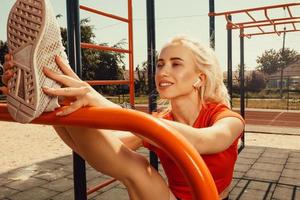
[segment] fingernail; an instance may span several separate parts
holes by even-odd
[[[45,90],[50,90],[52,88],[46,87],[48,86],[43,86],[42,89]]]

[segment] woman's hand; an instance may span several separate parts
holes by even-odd
[[[67,115],[81,108],[86,106],[107,107],[121,107],[115,104],[108,100],[96,91],[87,83],[81,80],[72,70],[67,64],[66,65],[58,55],[55,59],[57,64],[60,68],[63,74],[59,74],[53,71],[46,67],[44,67],[43,71],[46,76],[63,85],[67,87],[61,88],[53,88],[43,87],[43,91],[47,94],[51,96],[65,97],[69,98],[73,98],[73,102],[69,105],[65,107],[61,111],[56,114],[62,116]]]
[[[13,56],[10,54],[6,54],[5,57],[5,61],[3,65],[4,71],[2,78],[2,83],[3,81],[4,85],[7,85],[8,81],[12,78],[14,72],[13,71],[13,65],[14,67],[13,60]],[[0,87],[0,90],[4,93],[2,94],[7,94],[8,92],[8,90],[6,86],[2,86],[4,87]]]

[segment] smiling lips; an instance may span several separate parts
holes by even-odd
[[[170,86],[174,84],[171,82],[166,81],[162,81],[160,82],[159,83],[159,87],[161,88],[165,88]]]

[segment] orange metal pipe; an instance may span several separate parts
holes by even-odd
[[[105,46],[93,44],[87,43],[81,43],[81,48],[89,49],[93,49],[107,51],[111,51],[123,53],[131,53],[131,51],[129,50],[116,48]]]
[[[130,83],[129,85],[130,91],[129,89],[130,95],[130,102],[131,106],[134,106],[135,102],[135,87],[134,83],[135,79],[134,74],[134,58],[133,51],[134,53],[133,46],[133,27],[132,4],[132,0],[128,0],[128,17],[129,21],[128,26],[128,33],[129,47],[129,51],[131,52],[129,55],[129,79]]]
[[[201,199],[218,200],[218,193],[212,177],[207,167],[197,151],[182,135],[161,121],[147,114],[129,109],[104,108],[85,107],[67,116],[62,117],[58,117],[54,114],[62,109],[57,109],[56,111],[44,114],[38,118],[32,121],[32,123],[39,124],[55,125],[76,126],[92,128],[131,131],[137,134],[146,140],[160,147],[164,151],[165,151],[181,170],[191,187],[193,192],[193,199],[197,200]],[[0,120],[5,121],[14,121],[8,113],[6,104],[0,104]]]
[[[102,183],[98,185],[97,185],[94,187],[87,190],[87,195],[89,195],[96,191],[97,191],[102,188],[107,186],[116,181],[118,180],[116,179],[112,178],[114,179],[112,179],[105,181]]]
[[[256,11],[264,10],[269,9],[280,8],[292,6],[299,6],[300,4],[300,3],[291,3],[287,4],[283,4],[271,6],[258,7],[249,9],[245,9],[239,10],[231,11],[216,13],[210,13],[207,15],[212,16],[217,16],[224,15],[235,14],[247,12]]]
[[[300,23],[300,20],[290,20],[292,21],[279,22],[275,22],[271,24],[270,23],[266,23],[257,25],[246,25],[242,27],[244,28],[251,28],[265,26],[269,26],[280,25],[287,24]],[[240,28],[234,27],[231,28],[234,29],[238,29]]]
[[[252,33],[242,34],[241,37],[249,37],[259,35],[272,34],[276,33],[276,34],[280,33],[279,34],[286,32],[296,32],[300,31],[300,30],[288,30],[284,31],[276,31],[278,32],[272,31],[274,32],[270,31],[272,32],[257,33]]]
[[[114,15],[100,11],[83,5],[80,5],[80,9],[94,13],[100,15],[115,19],[121,21],[128,23],[129,21],[128,19],[124,18]]]
[[[251,24],[249,25],[256,24],[259,26],[259,24],[269,22],[269,20],[257,20],[259,21],[251,22],[253,21],[249,22],[239,22],[234,24],[239,26],[242,25],[246,25]],[[277,23],[277,21],[282,21],[293,20],[300,19],[300,17],[292,17],[290,18],[281,18],[273,19],[271,20],[275,23]]]
[[[129,81],[127,80],[90,80],[88,81],[84,81],[91,85],[108,85],[112,84],[117,85],[117,84],[124,85],[129,84]]]

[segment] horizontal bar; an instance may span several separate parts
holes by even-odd
[[[240,26],[244,26],[250,24],[250,25],[254,24],[258,23],[257,24],[269,22],[269,20],[260,20],[253,22],[254,21],[248,22],[243,22],[233,23],[236,25]],[[273,22],[280,21],[293,20],[300,19],[300,15],[299,17],[295,17],[283,18],[272,19]]]
[[[128,131],[132,132],[155,145],[170,156],[170,159],[178,166],[190,187],[193,195],[193,199],[204,199],[215,200],[219,199],[217,189],[208,168],[201,157],[199,153],[191,143],[176,130],[160,120],[153,117],[146,113],[135,111],[130,109],[112,108],[84,107],[66,116],[57,117],[56,113],[60,111],[64,108],[57,109],[53,112],[44,113],[38,118],[34,119],[31,123],[38,124],[71,126],[101,129]],[[8,108],[6,104],[0,104],[0,121],[14,121],[8,112]]]
[[[87,195],[88,195],[92,194],[94,192],[100,190],[98,189],[102,189],[102,188],[107,186],[116,181],[118,180],[114,178],[107,180],[101,183],[100,184],[93,187],[89,189],[88,188]]]
[[[100,11],[83,5],[80,5],[80,9],[94,13],[100,15],[115,19],[121,21],[128,23],[129,23],[129,20],[125,18],[114,15]]]
[[[290,21],[280,22],[275,22],[272,24],[264,23],[266,24],[252,25],[242,26],[242,28],[252,28],[256,27],[269,26],[280,25],[287,24],[300,23],[300,20],[294,20]],[[232,29],[238,29],[241,27],[232,27]]]
[[[126,80],[95,80],[91,81],[84,81],[91,85],[119,85],[117,84],[122,85],[130,84],[130,81]]]
[[[257,11],[269,9],[280,8],[292,6],[296,6],[300,5],[300,3],[289,3],[287,4],[283,4],[271,6],[258,7],[249,9],[245,9],[239,10],[231,11],[216,13],[210,13],[207,15],[212,16],[218,16],[225,15],[242,13],[247,12]]]
[[[254,33],[242,34],[241,37],[250,37],[258,35],[272,34],[276,34],[274,33],[278,34],[279,33],[280,34],[286,32],[296,32],[300,31],[300,28],[299,30],[297,29],[298,30],[293,30],[279,31],[275,32],[275,31],[270,32],[258,33]]]
[[[116,48],[100,45],[93,44],[87,43],[81,43],[81,48],[88,49],[93,49],[107,51],[111,51],[123,53],[131,53],[131,51],[129,50],[124,49]]]

